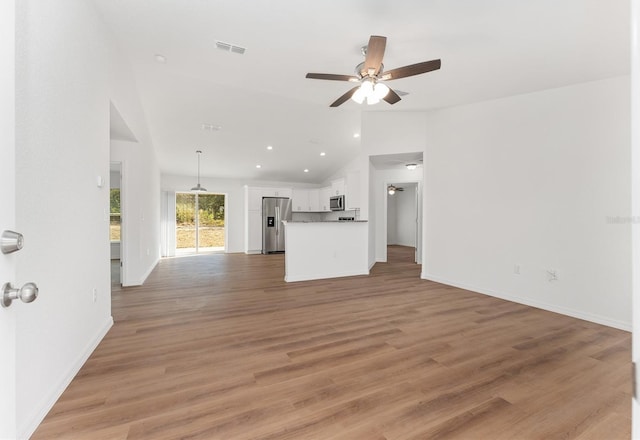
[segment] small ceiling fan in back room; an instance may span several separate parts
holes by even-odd
[[[359,64],[355,69],[356,75],[350,75],[315,73],[307,73],[306,78],[328,80],[353,82],[359,84],[345,93],[332,103],[329,107],[337,107],[351,99],[359,103],[366,101],[371,105],[383,100],[390,104],[394,104],[401,100],[398,93],[386,86],[383,82],[417,75],[440,69],[441,65],[441,59],[422,62],[386,71],[382,62],[386,46],[386,37],[372,35],[369,40],[368,45],[363,47],[362,51],[365,56],[365,61]]]
[[[389,195],[393,195],[397,192],[400,191],[404,191],[404,188],[402,187],[398,187],[392,184],[388,186],[387,190]]]

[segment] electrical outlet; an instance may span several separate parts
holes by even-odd
[[[513,273],[519,275],[521,272],[521,268],[520,264],[515,264],[514,266]]]
[[[97,289],[95,288],[93,288],[93,302],[96,303],[97,301]]]

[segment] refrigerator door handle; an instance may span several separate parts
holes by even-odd
[[[276,226],[276,236],[279,235],[280,227],[280,206],[276,206],[275,208]]]

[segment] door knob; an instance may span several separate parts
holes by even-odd
[[[29,303],[35,300],[38,295],[38,286],[34,283],[30,282],[25,284],[20,288],[15,288],[9,283],[4,284],[1,291],[2,297],[0,303],[5,308],[10,306],[13,300],[19,299],[25,303]]]

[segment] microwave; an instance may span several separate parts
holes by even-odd
[[[330,207],[331,211],[344,211],[345,209],[345,197],[344,195],[340,195],[338,196],[331,196],[330,199]]]

